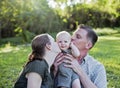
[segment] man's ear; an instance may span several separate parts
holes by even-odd
[[[93,48],[92,47],[92,42],[90,41],[88,41],[87,45],[86,43],[86,48],[89,49]]]
[[[51,50],[51,45],[50,44],[46,44],[46,48],[49,50]]]

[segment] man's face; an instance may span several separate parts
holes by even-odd
[[[80,51],[85,50],[88,42],[87,35],[87,31],[86,31],[82,29],[78,29],[73,33],[72,40],[72,41]]]

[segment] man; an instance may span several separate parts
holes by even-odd
[[[80,57],[77,59],[76,60],[73,56],[69,55],[58,55],[54,64],[55,69],[54,72],[55,74],[57,71],[57,66],[62,63],[60,62],[64,62],[66,63],[65,67],[68,67],[73,69],[79,76],[80,81],[82,86],[82,88],[107,88],[106,72],[104,66],[99,62],[92,57],[88,54],[89,50],[94,46],[98,39],[98,37],[96,33],[89,27],[88,26],[80,25],[74,33],[72,37],[72,41],[76,46],[79,49],[80,53]],[[66,60],[60,61],[64,58],[68,58],[68,60]],[[74,84],[73,82],[72,84]]]

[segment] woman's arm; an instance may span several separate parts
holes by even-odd
[[[56,75],[58,70],[58,66],[62,63],[64,58],[61,57],[65,54],[62,53],[59,53],[56,57],[54,63],[53,62],[54,68],[53,73],[55,77]]]
[[[32,72],[30,74],[29,72],[26,76],[27,80],[28,78],[27,84],[27,88],[40,88],[41,86],[42,78],[38,73]]]

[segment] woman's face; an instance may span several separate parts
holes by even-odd
[[[61,51],[58,45],[55,41],[53,37],[51,36],[49,36],[49,37],[51,44],[51,50],[56,53],[60,53]]]

